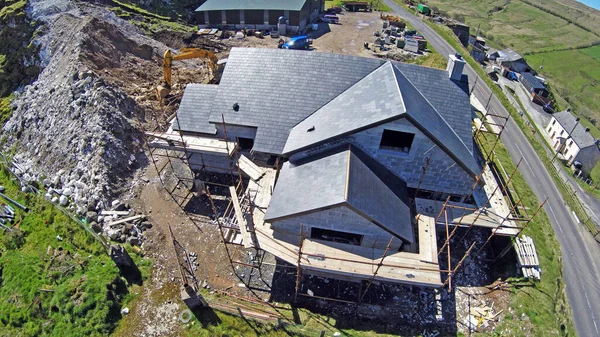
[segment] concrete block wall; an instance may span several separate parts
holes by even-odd
[[[474,182],[473,178],[429,138],[424,134],[408,120],[403,118],[347,136],[346,140],[363,150],[407,182],[408,187],[416,188],[422,175],[422,169],[425,165],[427,157],[431,156],[430,164],[420,188],[425,190],[462,195],[468,195]],[[409,153],[379,148],[384,128],[385,129],[416,134]]]
[[[194,171],[200,171],[205,164],[205,170],[213,172],[226,173],[230,173],[230,161],[229,157],[224,154],[206,154],[194,153],[189,160],[190,168]]]
[[[345,206],[340,206],[329,209],[318,211],[282,220],[272,222],[271,227],[274,231],[274,235],[277,239],[277,233],[285,234],[280,238],[285,239],[290,239],[290,243],[298,245],[298,236],[300,232],[300,226],[302,225],[306,236],[310,237],[311,233],[310,231],[313,227],[350,233],[364,235],[361,246],[385,249],[392,235],[375,224],[366,219],[349,208]],[[397,239],[393,243],[391,249],[396,250],[400,249],[401,240]]]

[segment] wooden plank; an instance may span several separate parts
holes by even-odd
[[[241,155],[238,160],[238,166],[240,169],[242,171],[255,181],[260,179],[265,173],[264,169],[260,168],[244,155]]]
[[[245,248],[252,248],[253,246],[251,237],[247,231],[246,224],[246,220],[242,211],[240,205],[236,190],[234,186],[230,186],[229,188],[235,213],[240,230],[242,235],[243,243]]]
[[[130,211],[112,211],[102,210],[100,214],[101,215],[116,215],[120,216],[125,215],[129,215],[130,213]]]
[[[235,143],[213,138],[194,136],[183,136],[183,141],[187,150],[208,153],[216,153],[231,154],[235,147]],[[184,149],[182,143],[182,137],[177,133],[165,133],[147,132],[144,134],[158,139],[162,141],[155,141],[149,142],[149,146],[157,148],[177,150],[181,151]],[[172,142],[178,145],[171,145],[165,142]]]
[[[137,220],[143,218],[145,218],[145,215],[138,215],[134,216],[123,219],[113,222],[109,223],[109,226],[116,225],[132,221]]]

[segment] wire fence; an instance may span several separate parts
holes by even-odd
[[[21,178],[15,171],[11,169],[11,162],[0,152],[0,158],[1,156],[4,162],[0,162],[0,168],[6,169],[12,177],[13,177],[17,180],[22,187],[26,187],[27,190],[32,191],[41,198],[48,201],[51,205],[60,211],[67,216],[76,223],[98,241],[108,253],[110,245],[105,238],[100,235],[92,230],[88,224],[83,220],[79,218],[67,209],[58,204],[52,202],[44,197],[46,191],[35,187],[30,184],[26,181]]]

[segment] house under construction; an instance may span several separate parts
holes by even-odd
[[[192,84],[186,88],[177,116],[168,132],[152,133],[151,147],[185,152],[191,169],[242,174],[250,179],[246,185],[231,186],[230,205],[218,219],[219,225],[230,229],[224,240],[241,239],[243,245],[267,251],[307,273],[352,281],[373,280],[439,287],[444,284],[442,273],[452,274],[452,269],[440,270],[438,255],[447,245],[438,250],[436,228],[463,227],[481,226],[491,228],[494,235],[516,236],[520,231],[516,220],[510,216],[515,206],[507,205],[501,187],[475,150],[473,138],[473,112],[469,100],[468,85],[462,72],[465,63],[459,55],[451,57],[447,71],[391,61],[325,53],[272,49],[232,48],[219,84]]]

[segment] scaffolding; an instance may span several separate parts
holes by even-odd
[[[199,184],[196,178],[198,174],[215,168],[222,171],[223,167],[213,167],[205,161],[198,149],[190,148],[190,141],[181,130],[173,131],[168,139],[162,139],[167,146],[153,146],[147,138],[161,139],[159,132],[147,133],[146,143],[153,164],[161,182],[169,194],[194,225],[200,229],[199,222],[207,219],[186,210],[185,206],[194,196],[194,191],[207,197],[212,213],[213,223],[217,226],[230,266],[236,275],[236,265],[247,267],[260,273],[264,262],[260,258],[249,262],[236,260],[233,256],[230,245],[256,250],[257,255],[266,251],[259,243],[258,234],[263,238],[268,235],[256,226],[254,215],[257,209],[258,186],[251,173],[249,182],[245,185],[240,162],[244,161],[245,156],[240,156],[239,146],[234,142],[228,141],[225,119],[222,115],[223,137],[213,149],[227,155],[228,165],[226,174],[231,181],[224,184],[206,181]],[[276,248],[294,258],[290,266],[277,264],[278,267],[293,269],[296,273],[293,301],[297,303],[299,296],[316,298],[340,302],[360,304],[364,302],[366,295],[374,282],[386,279],[379,276],[383,268],[431,272],[447,276],[440,286],[452,291],[452,278],[463,265],[468,256],[474,251],[477,242],[472,242],[457,264],[453,267],[451,261],[452,251],[451,242],[466,215],[470,212],[477,213],[469,225],[466,233],[458,242],[462,242],[468,232],[475,224],[490,201],[488,197],[483,208],[460,206],[451,203],[449,196],[444,203],[433,224],[433,246],[437,246],[435,242],[435,226],[444,215],[445,240],[439,249],[434,249],[432,253],[434,264],[416,266],[389,258],[391,246],[394,240],[393,235],[380,256],[371,260],[359,260],[304,251],[307,240],[305,229],[302,225],[298,236],[298,245],[291,248],[276,242],[264,242],[268,246]],[[310,261],[324,260],[365,266],[371,269],[370,275],[360,279],[360,289],[354,301],[343,300],[338,298],[305,294],[301,292],[304,273],[314,271]],[[490,133],[496,137],[490,150],[480,147],[485,163],[484,168],[475,180],[467,199],[471,198],[482,180],[486,166],[493,161],[495,155],[494,150],[510,117],[497,116],[488,114],[483,123],[475,132],[475,139],[482,137],[487,142]],[[507,228],[505,221],[525,222],[519,229],[518,236],[543,205],[543,202],[531,217],[527,216],[525,209],[521,202],[522,198],[518,197],[515,203],[512,198],[506,198],[510,205],[510,211],[479,249],[478,254],[492,238],[500,228]],[[216,186],[228,189],[230,196],[224,212],[218,211],[210,186]],[[508,177],[507,182],[499,181],[492,194],[499,191],[504,195],[511,195],[509,186],[513,176],[520,164],[520,160],[516,167]],[[418,193],[430,165],[431,155],[425,160],[415,194]],[[457,224],[449,223],[448,209],[462,210],[462,214]],[[176,180],[175,187],[168,189],[164,176],[167,168],[171,170]],[[200,166],[197,173],[192,172],[190,161],[193,156],[199,156]],[[447,256],[447,268],[441,269],[437,260],[444,252]],[[182,163],[190,169],[183,172],[176,170],[174,161]],[[275,163],[273,180],[277,178],[280,168],[280,157]],[[416,221],[417,227],[425,219],[417,214]],[[180,187],[185,187],[183,194],[176,194]],[[493,118],[501,119],[503,123],[494,123]],[[166,162],[161,164],[158,158],[166,158]],[[175,121],[179,126],[178,116],[174,115]],[[521,210],[525,211],[525,217],[520,215]],[[237,235],[241,235],[242,240],[238,242]],[[262,179],[260,173],[255,178]],[[174,246],[177,241],[173,238]]]

